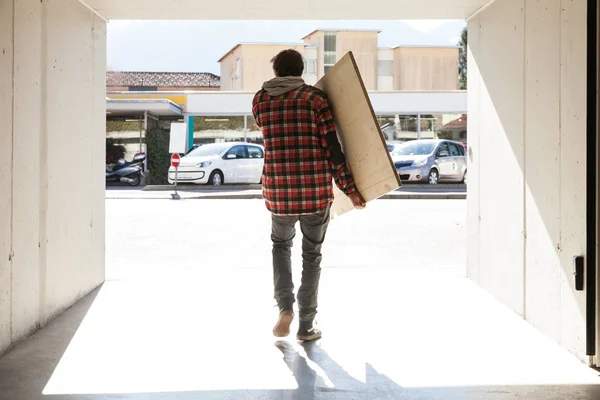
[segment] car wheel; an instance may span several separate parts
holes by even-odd
[[[435,185],[439,183],[439,175],[437,170],[436,169],[432,169],[429,174],[428,179],[428,183],[432,185]]]
[[[224,180],[223,178],[223,174],[219,171],[213,171],[210,176],[209,179],[209,184],[213,185],[214,186],[218,186],[222,185]]]

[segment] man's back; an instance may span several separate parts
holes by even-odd
[[[332,200],[332,173],[328,157],[326,136],[329,131],[335,133],[335,126],[327,102],[326,95],[318,89],[304,84],[285,93],[276,95],[269,94],[268,89],[262,89],[255,96],[253,102],[253,114],[263,133],[265,150],[265,165],[263,175],[263,194],[269,210],[276,214],[291,214],[298,215],[315,213],[325,208]]]

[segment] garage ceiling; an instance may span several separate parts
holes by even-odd
[[[386,19],[390,20],[405,19],[465,19],[493,0],[351,0],[307,0],[291,3],[285,0],[221,0],[217,1],[197,0],[80,0],[106,19],[140,19],[163,20],[167,19],[222,20],[313,20],[366,19],[377,20]]]

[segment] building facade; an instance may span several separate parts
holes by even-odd
[[[305,52],[310,54],[310,49],[306,49],[302,43],[243,43],[237,45],[230,50],[219,60],[221,71],[221,90],[226,91],[254,91],[259,89],[264,81],[271,79],[273,76],[272,68],[270,62],[273,56],[285,49],[295,49],[305,56]]]
[[[220,59],[222,84],[221,91],[254,91],[259,89],[263,82],[273,77],[270,61],[273,56],[283,50],[292,48],[300,52],[305,57],[305,68],[304,79],[309,84],[314,84],[348,52],[352,50],[367,90],[392,91],[392,90],[429,91],[458,90],[458,47],[444,47],[397,46],[393,48],[378,48],[378,31],[368,30],[315,30],[302,38],[302,42],[289,44],[281,43],[240,43],[230,50]]]

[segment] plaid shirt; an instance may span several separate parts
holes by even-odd
[[[335,126],[325,93],[309,85],[303,85],[279,96],[271,96],[264,89],[257,92],[253,100],[253,114],[257,124],[261,129],[264,137],[265,159],[262,182],[263,186],[263,195],[268,209],[273,213],[279,215],[302,215],[311,214],[321,211],[333,201],[332,179],[347,196],[357,190],[337,138]]]

